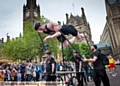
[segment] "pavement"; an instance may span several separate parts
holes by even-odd
[[[110,73],[106,70],[108,76],[110,81],[110,86],[120,86],[120,66],[118,65],[116,65],[117,76],[112,76],[112,74],[108,74]],[[89,81],[91,82],[88,82],[88,85],[83,85],[86,86],[95,86],[93,81]],[[101,82],[101,86],[104,86],[102,84]]]

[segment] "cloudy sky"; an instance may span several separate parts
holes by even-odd
[[[100,39],[100,35],[101,35],[105,25],[106,19],[105,20],[106,15],[105,0],[37,0],[37,4],[39,4],[40,5],[41,15],[43,15],[50,20],[57,23],[58,20],[62,22],[66,22],[65,18],[65,13],[68,13],[70,15],[71,12],[74,15],[80,15],[81,17],[81,7],[83,7],[84,8],[87,19],[87,20],[90,24],[92,36],[92,40],[96,43],[98,43]],[[23,5],[27,3],[25,2],[28,0],[1,0],[0,5],[0,39],[3,38],[6,40],[6,34],[8,33],[9,36],[11,36],[11,38],[18,37],[21,31],[22,34],[23,24]],[[73,5],[74,3],[74,7]]]

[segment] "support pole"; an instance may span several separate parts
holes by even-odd
[[[86,37],[85,32],[83,32],[85,39],[90,50],[91,50],[90,46]]]
[[[42,43],[43,48],[46,52],[46,49],[43,42],[42,38],[39,32],[38,33],[39,37]]]
[[[63,64],[64,67],[63,68],[64,72],[65,70],[64,58],[64,52],[63,43],[61,43],[62,48],[62,52]],[[66,82],[66,78],[64,74],[64,79]],[[63,38],[61,36],[61,42]]]
[[[77,51],[79,55],[82,59],[80,60],[83,62],[82,58],[83,59],[84,59],[80,53],[78,51],[71,43],[64,35],[60,30],[62,36],[66,38],[66,39],[73,48],[73,49]],[[90,66],[87,64],[91,70],[92,70],[91,66]]]

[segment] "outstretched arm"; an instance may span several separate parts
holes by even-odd
[[[58,31],[61,29],[61,26],[55,23],[51,23],[47,25],[49,26],[48,27],[52,28],[55,32],[53,35],[45,37],[44,41],[48,41],[61,35],[62,34]]]
[[[92,58],[88,59],[84,58],[83,61],[86,62],[95,62],[98,58],[99,57],[95,56]]]
[[[51,35],[53,39],[54,38],[55,38],[61,35],[61,33],[59,32],[54,33],[56,34]]]
[[[56,32],[56,33],[50,36],[45,37],[44,40],[46,43],[48,41],[61,35],[61,33],[60,32]]]

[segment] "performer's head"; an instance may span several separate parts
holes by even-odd
[[[97,44],[96,46],[95,44],[91,46],[91,50],[94,51],[97,49]]]
[[[50,50],[46,50],[45,53],[45,57],[49,58],[51,54],[51,51]]]
[[[73,55],[75,58],[78,54],[79,53],[75,50],[73,50]]]
[[[37,30],[43,30],[44,29],[44,25],[40,22],[35,22],[34,25],[34,29]]]

